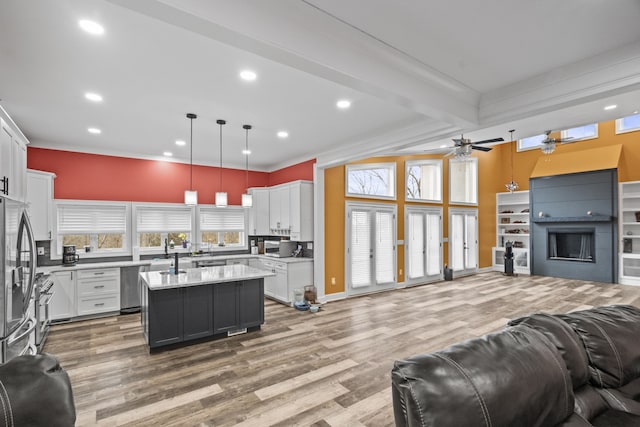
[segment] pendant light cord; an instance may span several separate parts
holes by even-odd
[[[215,122],[220,125],[220,163],[219,174],[220,188],[220,192],[224,191],[223,190],[222,179],[222,161],[223,149],[222,130],[222,126],[226,124],[226,120],[219,119]]]
[[[248,162],[250,151],[249,153],[248,144],[248,134],[249,130],[253,127],[250,125],[243,125],[243,129],[244,128],[246,132],[245,150],[246,162],[245,160],[246,170],[246,188],[248,192],[249,184],[249,175]]]
[[[190,191],[193,191],[193,118],[190,118]]]
[[[512,130],[510,131],[511,137],[511,159],[511,182],[513,182],[513,170],[514,172],[513,165],[513,156],[514,158],[513,149],[513,142],[514,142],[513,138],[513,134],[514,130]]]

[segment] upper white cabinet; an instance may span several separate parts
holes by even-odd
[[[34,233],[35,240],[50,240],[52,233],[53,194],[53,181],[55,178],[55,174],[32,170],[27,170],[27,177],[26,195],[27,209],[30,218]]]
[[[26,150],[26,139],[22,133],[16,126],[4,110],[0,106],[0,194],[4,195],[16,200],[24,201],[25,199],[27,157]]]
[[[270,200],[269,219],[271,234],[284,235],[290,235],[290,184],[283,184],[283,185],[275,186],[270,188]]]
[[[270,205],[270,192],[269,188],[252,188],[248,190],[252,197],[252,207],[249,214],[249,234],[254,235],[269,235],[270,233],[269,215]]]
[[[290,184],[290,236],[291,240],[300,241],[313,241],[313,183],[304,181],[298,181]]]

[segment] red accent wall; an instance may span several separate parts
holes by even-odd
[[[177,203],[184,202],[184,190],[188,189],[190,184],[190,172],[188,164],[151,160],[147,160],[28,147],[27,168],[55,173],[57,177],[54,182],[54,198],[59,199],[102,200]],[[193,189],[198,191],[198,203],[203,204],[213,204],[216,191],[220,189],[220,168],[193,165]],[[222,168],[222,185],[228,194],[229,205],[241,205],[241,195],[246,189],[246,170]],[[249,171],[249,187],[269,186],[269,173]],[[292,179],[307,179],[306,176]]]
[[[271,186],[293,181],[298,180],[306,180],[313,181],[314,166],[316,162],[316,158],[311,160],[300,163],[274,171],[269,174],[268,186]]]

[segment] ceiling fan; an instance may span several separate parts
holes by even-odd
[[[455,157],[465,157],[470,155],[472,150],[477,150],[486,152],[491,151],[492,147],[484,147],[479,144],[484,144],[504,141],[504,138],[496,138],[473,142],[469,139],[465,139],[462,134],[461,137],[452,139],[454,142],[454,147],[448,147],[453,149],[445,156],[455,155]]]
[[[544,154],[551,154],[555,149],[555,144],[558,143],[568,142],[573,139],[573,137],[559,138],[550,138],[551,129],[550,130],[545,131],[545,139],[541,141],[541,149]]]

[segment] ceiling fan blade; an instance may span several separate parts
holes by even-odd
[[[486,143],[501,142],[505,140],[502,138],[493,138],[495,139],[491,139],[474,142],[471,144],[484,144]]]
[[[481,151],[486,152],[490,151],[493,149],[490,147],[484,147],[472,145],[471,146],[472,149]]]
[[[566,138],[562,138],[555,140],[558,142],[570,142],[575,138],[573,137],[564,137]]]

